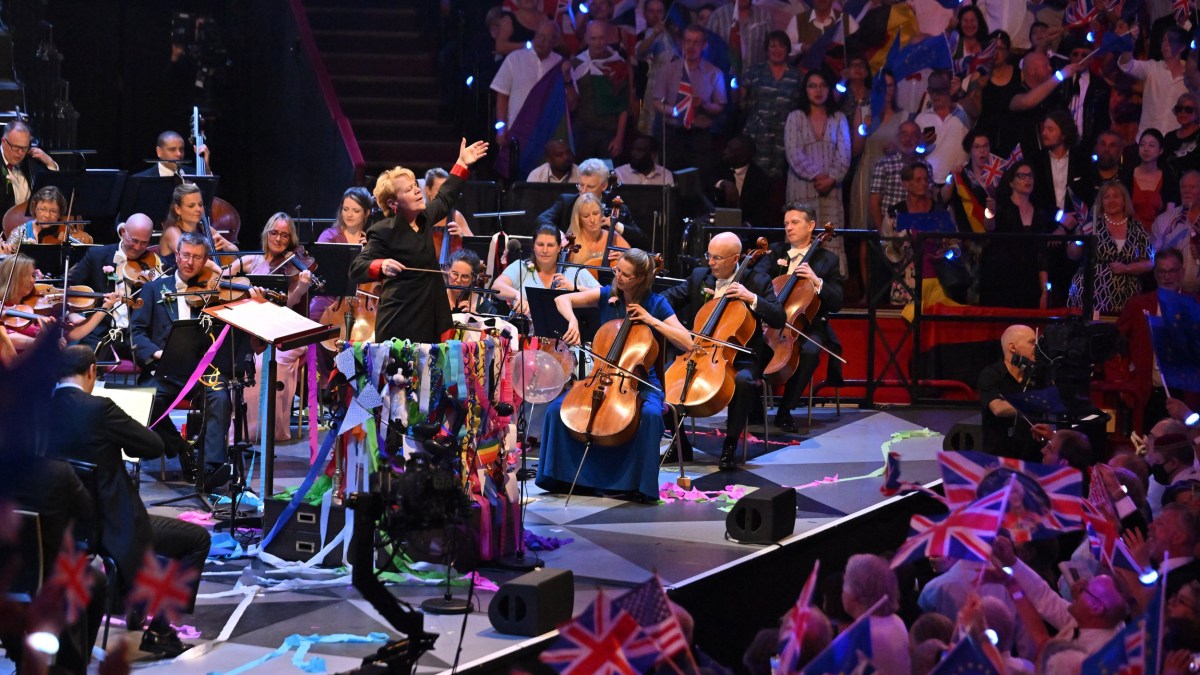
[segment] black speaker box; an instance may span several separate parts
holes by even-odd
[[[574,597],[573,574],[571,570],[541,568],[519,577],[502,585],[490,603],[488,610],[488,617],[494,629],[502,634],[532,637],[548,632],[572,617]]]
[[[773,543],[793,533],[796,519],[796,492],[794,488],[788,488],[775,486],[760,488],[742,497],[728,514],[726,521],[726,528],[728,536],[739,543]]]
[[[955,424],[945,436],[943,442],[943,451],[958,451],[962,450],[979,452],[983,450],[982,427],[982,415],[977,415]]]
[[[266,548],[266,552],[288,561],[303,562],[310,559],[323,548],[320,530],[320,507],[301,502],[297,510]],[[289,502],[267,498],[264,502],[264,515],[263,522],[264,532],[270,532]],[[345,523],[345,505],[331,505],[327,527],[326,538],[331,541],[343,528]],[[335,567],[343,565],[342,547],[339,546],[328,553],[319,565],[325,567]]]

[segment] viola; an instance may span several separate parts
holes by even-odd
[[[749,307],[745,302],[722,295],[705,303],[696,314],[692,331],[695,337],[695,347],[691,352],[678,356],[665,373],[665,402],[684,410],[691,417],[709,417],[726,408],[731,400],[735,386],[734,349],[724,343],[745,345],[752,336],[757,324]],[[732,277],[732,282],[739,284],[756,260],[769,252],[766,237],[760,237],[756,242],[756,248],[745,255]]]
[[[46,283],[36,283],[32,292],[21,300],[20,304],[29,306],[33,312],[42,315],[56,314],[62,307],[64,293],[63,288]],[[104,298],[108,294],[101,292],[96,292],[91,287],[84,285],[77,285],[66,288],[66,296],[68,309],[72,311],[83,311],[94,309]]]
[[[778,300],[784,309],[788,324],[800,330],[806,330],[816,318],[822,304],[812,282],[794,273],[776,277],[771,284]],[[764,340],[768,348],[772,350],[772,356],[763,373],[766,380],[773,384],[783,384],[794,374],[798,366],[800,352],[799,335],[787,326],[777,329],[764,326]],[[813,237],[810,247],[800,264],[808,264],[819,246],[836,236],[833,223],[826,223],[822,232]]]
[[[604,446],[622,445],[632,440],[639,427],[641,403],[638,399],[639,382],[625,374],[621,369],[643,376],[656,362],[659,348],[657,339],[651,327],[631,320],[627,313],[624,318],[615,319],[606,323],[598,330],[593,342],[593,352],[603,355],[607,363],[598,361],[589,376],[576,383],[568,392],[562,403],[561,418],[569,433],[578,440]],[[620,367],[615,369],[610,363]]]

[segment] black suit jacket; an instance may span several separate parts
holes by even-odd
[[[727,180],[734,182],[734,173],[731,167],[722,167],[708,182],[707,190],[715,205],[725,208],[740,208],[742,212],[742,220],[753,227],[769,227],[771,221],[770,204],[771,180],[762,168],[752,162],[748,166],[738,204],[725,204],[724,190],[718,190],[715,186],[718,181]]]
[[[140,308],[132,310],[130,314],[130,326],[135,356],[140,365],[144,366],[152,363],[154,353],[164,348],[178,314],[175,301],[164,301],[163,290],[173,291],[176,278],[175,274],[169,274],[148,283],[144,286],[140,296],[143,302]]]
[[[839,270],[839,262],[836,254],[819,247],[813,254],[809,264],[812,269],[824,281],[818,297],[822,304],[813,322],[806,331],[809,336],[839,355],[842,351],[841,344],[828,321],[828,315],[839,311],[843,308],[844,296],[843,282]],[[786,241],[771,245],[769,254],[760,259],[754,270],[771,279],[786,274],[787,270],[786,265],[780,265],[778,261],[786,259],[790,246]],[[829,359],[830,372],[840,377],[841,363],[835,359]]]
[[[72,285],[86,285],[99,292],[106,292],[114,290],[115,284],[108,279],[108,275],[103,270],[104,266],[113,266],[114,256],[119,245],[114,243],[90,248],[82,259],[68,270],[68,282]],[[97,344],[108,331],[113,323],[111,317],[106,317],[82,342],[89,344]]]
[[[1055,198],[1052,169],[1048,151],[1040,151],[1033,155],[1027,156],[1034,171],[1034,190],[1030,198],[1035,206],[1053,215],[1058,211]],[[1081,146],[1077,146],[1068,154],[1067,185],[1079,200],[1086,199],[1086,195],[1092,192],[1089,183],[1091,163],[1090,152]],[[1069,212],[1069,200],[1064,200],[1066,208]],[[1092,209],[1092,203],[1087,203],[1088,208]]]
[[[1185,585],[1193,581],[1200,580],[1200,560],[1192,559],[1191,561],[1168,572],[1166,576],[1166,593],[1168,598],[1172,597]]]
[[[36,175],[48,170],[41,162],[35,161],[27,154],[25,158],[17,165],[19,170],[23,173],[28,183],[31,190],[31,196]],[[6,179],[3,192],[0,195],[0,208],[5,212],[16,204],[14,192]],[[0,163],[4,163],[1,159]]]
[[[157,434],[130,417],[111,400],[91,395],[71,386],[55,390],[51,403],[51,410],[57,422],[49,428],[48,452],[52,457],[81,460],[96,465],[97,493],[97,519],[99,523],[100,545],[117,560],[120,569],[132,572],[140,568],[145,550],[152,544],[152,533],[146,509],[124,466],[121,450],[132,457],[151,459],[160,457],[164,450],[163,442]]]
[[[768,278],[752,269],[747,272],[742,281],[743,286],[758,296],[757,307],[752,313],[756,320],[756,328],[746,346],[755,356],[738,353],[736,361],[744,363],[751,362],[757,363],[765,352],[762,334],[762,324],[777,328],[783,327],[786,321],[783,309],[775,300]],[[702,289],[715,289],[716,280],[708,267],[698,267],[681,283],[667,290],[663,295],[675,310],[678,318],[685,326],[700,331],[693,325],[698,311],[712,296],[703,294]]]
[[[565,233],[570,231],[570,219],[578,194],[562,194],[549,208],[538,216],[537,226],[550,225]],[[648,250],[649,243],[633,218],[632,214],[627,207],[621,206],[617,220],[625,227],[622,235],[632,247]]]
[[[95,511],[90,494],[67,462],[30,455],[18,466],[8,465],[3,468],[20,472],[21,480],[13,481],[14,489],[12,496],[18,507],[38,513],[41,521],[43,566],[42,570],[45,580],[52,574],[64,534],[73,522],[76,538],[86,538],[95,526]]]

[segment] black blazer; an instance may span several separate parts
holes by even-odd
[[[140,568],[145,550],[152,544],[152,533],[146,509],[124,466],[121,450],[132,457],[151,459],[159,457],[165,452],[163,442],[157,434],[132,418],[109,399],[91,395],[72,387],[56,389],[51,401],[51,411],[57,423],[49,428],[48,453],[52,457],[81,460],[96,465],[97,497],[96,511],[102,548],[116,559],[121,570],[131,573]]]
[[[115,285],[103,271],[103,266],[112,266],[115,253],[119,245],[114,243],[90,248],[82,259],[68,270],[68,281],[70,285],[86,285],[99,292],[107,292],[113,290]],[[95,345],[106,335],[112,324],[112,317],[106,317],[82,342]]]
[[[35,181],[35,177],[44,171],[48,170],[42,162],[32,160],[31,156],[27,154],[26,156],[17,166],[28,182],[32,194],[32,189]],[[2,193],[0,193],[0,208],[5,212],[16,204],[14,192],[6,179],[5,179]],[[0,163],[4,163],[1,159]]]
[[[746,347],[756,354],[753,358],[739,352],[736,361],[741,362],[756,361],[765,353],[761,327],[763,323],[774,328],[782,328],[786,322],[783,309],[774,299],[770,284],[770,279],[752,269],[743,277],[742,285],[758,296],[757,307],[752,313],[756,320],[756,328]],[[716,280],[708,267],[698,267],[682,282],[663,293],[669,304],[675,309],[677,317],[685,327],[693,328],[696,313],[712,297],[702,293],[702,289],[715,289]]]
[[[134,352],[137,361],[143,366],[152,363],[153,354],[164,348],[178,314],[175,302],[163,300],[163,289],[173,291],[176,278],[175,274],[169,274],[146,284],[140,295],[143,301],[141,307],[130,312],[130,326]]]
[[[570,231],[570,219],[578,194],[562,194],[550,207],[539,215],[537,219],[537,226],[550,225],[565,233]],[[627,206],[621,206],[616,220],[624,225],[624,230],[622,235],[632,247],[648,250],[649,243],[635,221]]]
[[[20,471],[21,479],[12,481],[13,491],[11,496],[20,508],[37,512],[41,520],[43,567],[43,579],[48,579],[53,572],[64,534],[73,522],[76,539],[85,539],[95,526],[95,511],[90,494],[67,462],[36,456],[29,456],[18,466],[6,466],[5,470]]]
[[[734,173],[731,167],[723,167],[714,174],[706,188],[715,205],[725,208],[740,208],[742,212],[742,220],[753,227],[768,227],[771,223],[770,203],[771,180],[762,168],[752,162],[748,166],[738,204],[725,204],[724,191],[716,189],[715,184],[722,180],[734,181]]]
[[[1040,151],[1035,154],[1027,157],[1034,171],[1034,190],[1030,198],[1035,206],[1053,215],[1057,212],[1049,151]],[[1089,171],[1091,166],[1090,151],[1082,146],[1077,145],[1068,153],[1067,186],[1079,199],[1087,199],[1086,195],[1093,192],[1088,184],[1090,175]],[[1093,204],[1087,203],[1089,211]],[[1069,201],[1065,200],[1065,205],[1069,206]]]
[[[813,253],[810,266],[823,281],[822,289],[818,296],[821,302],[821,306],[813,322],[805,333],[835,353],[842,354],[842,347],[828,320],[828,315],[839,311],[843,308],[844,298],[843,282],[839,270],[839,261],[835,254],[824,248],[820,248]],[[791,247],[786,241],[771,245],[769,254],[758,261],[754,270],[770,279],[786,274],[786,265],[779,265],[778,260],[786,260],[786,253]],[[830,379],[841,380],[841,363],[835,359],[829,359]]]

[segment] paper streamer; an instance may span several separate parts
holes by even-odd
[[[231,326],[226,324],[217,338],[201,358],[196,368],[173,402],[166,409],[158,419],[147,427],[151,429],[169,415],[192,389],[214,359],[216,354],[230,330]]]
[[[390,638],[386,633],[372,632],[365,636],[346,634],[322,635],[318,634],[306,635],[294,634],[286,638],[280,646],[272,652],[224,673],[217,671],[210,672],[209,675],[239,675],[286,654],[293,649],[297,650],[292,659],[292,664],[306,672],[323,672],[326,668],[324,659],[317,657],[306,659],[307,653],[313,644],[352,643],[378,643],[385,642]]]

